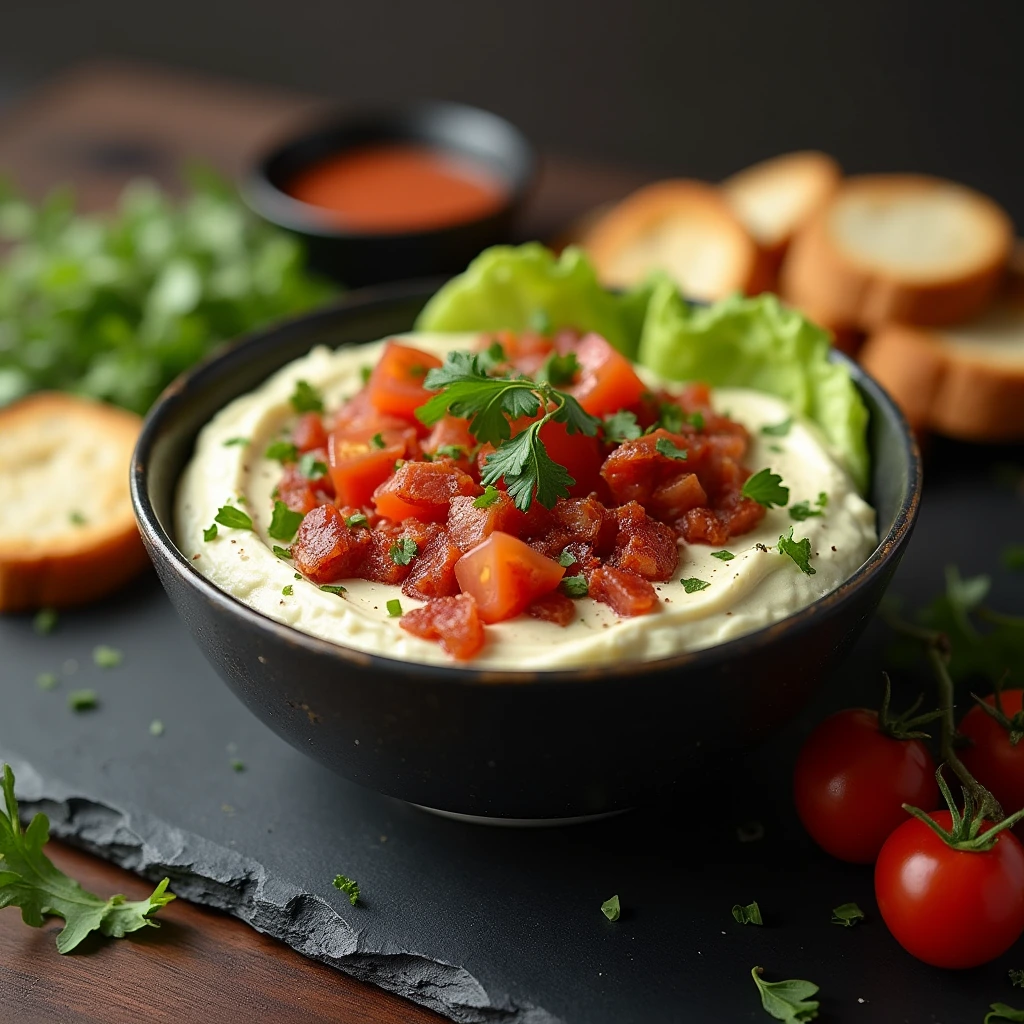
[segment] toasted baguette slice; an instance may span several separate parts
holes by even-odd
[[[835,192],[841,179],[841,168],[829,155],[815,151],[802,151],[783,155],[758,163],[726,179],[721,186],[726,200],[774,266],[778,265],[794,235],[825,203]]]
[[[954,327],[930,330],[899,325],[885,326],[870,336],[859,355],[864,367],[891,393],[913,426],[964,440],[995,441],[1024,440],[1024,272],[1012,271],[999,298],[979,317]]]
[[[89,602],[117,588],[148,564],[131,508],[128,483],[131,455],[141,422],[137,415],[94,402],[58,393],[40,393],[0,410],[0,595],[0,611],[23,611],[43,607],[61,607]]]
[[[645,279],[655,269],[665,270],[678,284],[687,297],[703,300],[716,300],[736,291],[753,292],[766,283],[757,245],[715,187],[698,181],[670,180],[646,186],[616,205],[588,229],[581,244],[591,255],[601,280],[609,286],[629,287]]]
[[[846,179],[835,194],[794,239],[781,270],[782,294],[797,307],[813,309],[831,322],[871,329],[890,322],[932,326],[945,325],[972,317],[988,303],[999,286],[1013,241],[1013,226],[1007,214],[992,201],[969,188],[939,179],[910,175],[878,175]]]

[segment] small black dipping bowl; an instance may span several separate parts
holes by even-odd
[[[243,181],[242,194],[251,209],[266,220],[303,238],[313,269],[352,287],[461,271],[485,247],[510,240],[512,223],[533,181],[537,162],[532,146],[517,128],[497,115],[478,108],[452,103],[426,101],[388,111],[368,112],[339,117],[278,145],[259,158]],[[330,220],[330,212],[296,199],[286,191],[298,172],[328,157],[356,147],[383,142],[418,143],[442,153],[469,159],[495,175],[505,186],[504,202],[488,216],[433,229],[403,233],[372,233],[347,230]]]
[[[469,664],[423,665],[362,653],[317,639],[265,617],[209,583],[173,541],[173,496],[199,431],[226,403],[258,386],[272,373],[318,344],[339,347],[406,331],[439,283],[399,285],[353,294],[344,303],[261,332],[183,375],[167,389],[147,416],[134,456],[130,489],[142,536],[172,602],[213,667],[251,710],[291,744],[345,777],[385,794],[447,812],[505,818],[570,818],[613,811],[649,800],[709,754],[752,744],[796,714],[861,633],[891,579],[909,540],[920,502],[920,455],[905,421],[888,396],[858,366],[836,351],[831,358],[848,368],[870,410],[871,501],[877,511],[880,543],[862,567],[832,593],[777,623],[718,646],[653,662],[614,663],[548,672],[480,670]]]

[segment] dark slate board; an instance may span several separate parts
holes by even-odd
[[[902,952],[876,916],[870,869],[841,865],[818,852],[802,833],[789,804],[788,775],[801,738],[825,713],[854,701],[876,702],[886,635],[876,624],[845,667],[797,723],[743,761],[708,767],[718,794],[559,830],[490,828],[444,820],[338,779],[283,743],[236,702],[199,655],[152,577],[111,603],[63,616],[55,633],[40,638],[26,617],[0,621],[0,754],[13,762],[25,811],[46,810],[55,833],[153,879],[168,873],[179,896],[224,909],[319,960],[465,1022],[612,1024],[765,1021],[749,972],[758,963],[770,978],[806,977],[822,986],[823,1021],[979,1022],[990,1001],[1024,1002],[1007,982],[1006,968],[1024,963],[1021,949],[982,969],[958,973],[930,969]],[[998,569],[998,551],[1008,541],[1024,541],[1024,490],[998,479],[996,462],[1024,464],[1021,450],[985,455],[948,445],[935,461],[950,468],[929,482],[919,528],[893,590],[917,604],[940,587],[944,563],[957,561],[965,573],[993,572],[995,607],[1024,611],[1024,577]],[[850,930],[829,925],[830,908],[852,899],[868,911],[867,923]],[[76,715],[65,706],[68,689],[87,686],[99,691],[101,709]],[[757,898],[768,925],[760,929],[735,925],[730,907]],[[329,884],[338,871],[358,879],[365,895],[355,908]],[[124,650],[122,666],[103,671],[92,664],[91,650],[101,642]],[[764,839],[741,844],[735,826],[752,818],[764,824]],[[606,922],[598,907],[615,892],[625,908],[619,923]],[[62,674],[58,690],[41,692],[33,681],[44,670]],[[897,674],[899,701],[915,693],[918,682]],[[164,736],[149,735],[153,718],[164,721]],[[232,771],[233,756],[245,762],[245,772]]]

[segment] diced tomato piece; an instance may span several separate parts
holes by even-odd
[[[454,544],[447,531],[439,530],[426,544],[418,557],[414,560],[412,568],[403,586],[403,591],[412,597],[423,599],[457,595],[460,591],[459,584],[455,574],[455,566],[462,555],[462,550]]]
[[[600,553],[610,551],[615,542],[618,526],[616,518],[601,502],[591,497],[576,499],[560,499],[551,511],[551,520],[567,532],[573,541],[584,542]]]
[[[451,499],[449,504],[448,531],[454,543],[464,551],[468,551],[484,540],[496,530],[516,536],[520,533],[527,517],[517,509],[512,498],[505,492],[499,492],[496,498],[484,508],[477,508],[474,504],[476,499],[470,496],[458,496]]]
[[[439,367],[443,364],[437,357],[422,350],[390,340],[385,347],[380,360],[373,370],[366,388],[371,402],[378,411],[412,421],[415,420],[415,411],[429,399],[431,394],[423,386],[423,381],[430,369]]]
[[[604,459],[603,445],[597,437],[589,437],[579,433],[569,434],[564,423],[550,421],[541,428],[539,435],[553,461],[565,467],[576,482],[568,488],[572,497],[585,497],[601,486],[601,470]]]
[[[300,416],[292,432],[292,440],[300,452],[304,452],[327,447],[328,437],[321,415],[315,412],[307,412]]]
[[[615,514],[618,525],[615,549],[610,558],[608,564],[635,574],[647,580],[665,581],[671,578],[678,564],[678,548],[675,534],[670,527],[649,517],[638,503],[631,502],[616,509]]]
[[[364,388],[343,405],[335,415],[333,432],[343,440],[369,442],[379,433],[387,445],[405,444],[404,458],[416,458],[420,452],[418,438],[429,431],[420,421],[411,422],[400,417],[380,412],[371,402],[368,390]]]
[[[330,437],[328,454],[330,473],[338,500],[343,504],[359,507],[369,505],[377,488],[392,474],[396,461],[404,456],[405,444],[393,444],[380,447],[372,441],[360,441],[344,440],[336,430]]]
[[[657,609],[659,603],[656,591],[650,582],[634,574],[615,567],[605,565],[596,569],[591,573],[589,581],[589,596],[610,606],[615,613],[623,617],[631,617],[650,613]]]
[[[526,611],[531,617],[552,622],[563,627],[567,626],[575,617],[576,608],[573,600],[557,589],[534,600],[527,606]]]
[[[471,660],[483,647],[485,638],[484,629],[473,597],[467,593],[456,596],[436,598],[423,607],[410,610],[404,613],[399,622],[400,627],[421,638],[438,641],[444,650],[458,660]]]
[[[691,472],[685,472],[676,477],[668,480],[655,487],[646,506],[652,514],[662,521],[674,521],[693,508],[707,505],[708,498],[696,474]]]
[[[299,528],[297,537],[291,549],[295,567],[304,575],[315,583],[328,583],[336,580],[354,577],[369,547],[371,532],[365,529],[353,530],[348,527],[342,514],[335,506],[326,503],[307,513]]]
[[[470,453],[476,448],[476,441],[470,433],[467,420],[447,415],[436,423],[427,439],[423,442],[422,447],[424,451],[433,454],[442,448],[461,448],[462,455],[452,457],[465,458],[468,464]]]
[[[635,372],[629,360],[598,335],[591,332],[582,338],[574,351],[582,369],[579,381],[565,390],[573,394],[588,413],[601,417],[632,406],[639,401],[647,389]]]
[[[497,530],[480,544],[465,554],[456,565],[455,572],[463,592],[474,595],[481,616],[485,622],[496,622],[512,618],[521,613],[532,600],[556,588],[565,573],[565,569],[555,561],[540,554],[519,539]]]
[[[518,334],[510,331],[501,331],[481,336],[478,347],[484,351],[495,342],[501,345],[510,363],[519,372],[532,377],[555,349],[552,339],[534,332],[523,332]]]
[[[444,522],[448,517],[450,499],[460,495],[479,495],[483,489],[455,464],[444,462],[406,462],[373,493],[373,501],[379,514],[399,522],[410,515],[427,522]]]

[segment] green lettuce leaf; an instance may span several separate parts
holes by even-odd
[[[567,327],[599,333],[620,351],[634,356],[651,288],[648,284],[621,296],[610,293],[599,284],[596,273],[581,250],[570,246],[558,256],[536,241],[519,246],[496,246],[483,251],[464,272],[445,284],[426,305],[416,322],[416,330],[446,332],[511,330],[520,331],[536,328],[539,317],[552,330]]]
[[[866,434],[868,411],[845,367],[828,361],[829,334],[795,311],[781,304],[775,295],[766,294],[753,298],[735,296],[707,307],[688,306],[670,281],[656,281],[647,307],[638,352],[638,361],[667,379],[700,380],[714,386],[748,387],[780,396],[799,414],[816,423],[833,449],[842,459],[859,489],[866,490],[869,477],[869,457]]]

